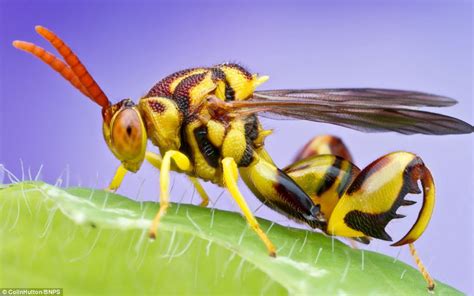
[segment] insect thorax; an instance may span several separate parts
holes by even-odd
[[[162,154],[169,150],[178,150],[187,155],[193,164],[193,175],[222,185],[222,177],[221,160],[226,157],[233,157],[239,166],[247,166],[253,161],[255,151],[263,150],[263,141],[268,132],[263,130],[256,115],[249,115],[235,118],[222,114],[216,114],[207,108],[206,101],[211,96],[216,97],[222,101],[245,100],[251,96],[256,86],[267,79],[251,74],[241,66],[234,64],[224,64],[209,68],[196,68],[184,70],[173,74],[158,82],[138,104],[145,122],[149,139],[159,148]]]

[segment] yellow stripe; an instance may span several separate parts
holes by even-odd
[[[204,68],[198,68],[194,70],[183,74],[183,75],[176,78],[171,83],[169,87],[170,93],[174,93],[174,91],[178,84],[184,79],[192,75],[197,74],[203,73],[210,70]]]

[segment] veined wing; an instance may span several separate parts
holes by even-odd
[[[309,100],[323,105],[336,106],[369,107],[386,107],[403,106],[420,107],[424,106],[435,107],[445,107],[454,105],[458,102],[451,98],[421,92],[401,90],[370,88],[341,88],[339,89],[312,89],[300,90],[296,89],[278,90],[258,91],[254,92],[254,99],[271,100]]]
[[[223,108],[225,112],[237,114],[259,113],[266,114],[275,114],[286,117],[334,124],[366,132],[385,132],[392,131],[404,134],[427,134],[436,135],[472,133],[474,129],[470,124],[455,118],[440,114],[410,109],[403,107],[434,106],[438,107],[454,105],[456,101],[448,98],[416,92],[393,90],[371,89],[336,89],[326,90],[289,90],[256,92],[253,97],[245,101],[235,101],[223,103],[215,103],[215,108]]]

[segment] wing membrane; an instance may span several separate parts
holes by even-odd
[[[366,132],[385,132],[392,131],[404,134],[424,134],[439,135],[472,133],[474,129],[471,125],[461,120],[444,115],[423,111],[415,110],[403,107],[434,106],[438,107],[454,105],[456,101],[448,98],[417,92],[379,89],[326,89],[322,90],[285,90],[256,92],[252,98],[246,101],[236,101],[225,103],[226,112],[243,113],[251,113],[274,114],[285,117],[334,124]]]
[[[310,100],[318,103],[322,105],[327,104],[331,106],[338,105],[338,106],[369,107],[383,107],[405,106],[420,107],[424,106],[435,107],[445,107],[454,105],[458,102],[451,98],[421,92],[389,89],[365,88],[343,88],[339,89],[315,89],[299,90],[295,89],[281,90],[258,91],[254,93],[254,97],[260,99],[283,100],[293,99],[302,100]]]

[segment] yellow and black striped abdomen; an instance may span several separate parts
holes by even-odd
[[[409,194],[418,194],[423,192],[423,202],[416,221],[407,234],[393,245],[401,245],[413,242],[421,235],[428,225],[434,207],[435,191],[434,183],[430,172],[419,157],[411,153],[401,151],[388,154],[376,160],[359,173],[336,206],[329,220],[328,227],[328,232],[334,235],[354,237],[367,236],[387,240],[392,240],[389,234],[385,233],[385,227],[391,220],[405,217],[397,213],[399,206],[409,206],[415,202],[404,199]],[[422,183],[421,190],[419,189],[418,181]]]
[[[331,216],[332,212],[341,197],[360,171],[357,167],[350,162],[338,156],[326,154],[310,157],[299,161],[285,168],[284,170],[310,197],[315,204],[320,206],[324,215],[328,220]]]

